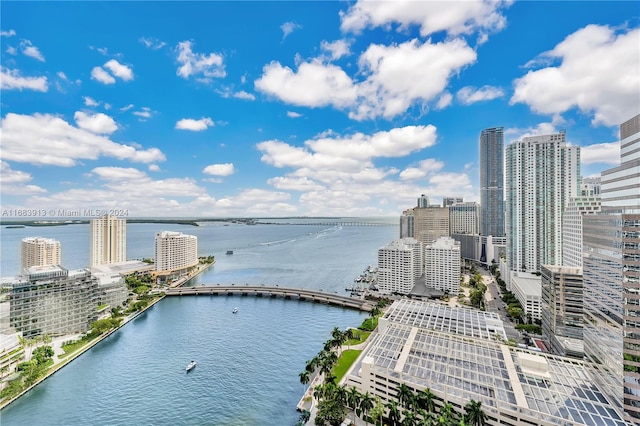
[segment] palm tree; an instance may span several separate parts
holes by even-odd
[[[299,372],[300,383],[304,385],[308,384],[309,383],[310,375],[309,371],[305,370],[300,373]]]
[[[386,406],[389,410],[388,417],[387,415],[388,424],[391,426],[399,426],[400,424],[400,413],[397,402],[395,401],[390,401],[390,402],[386,404]]]
[[[397,398],[400,404],[401,404],[408,409],[410,409],[414,402],[414,395],[412,389],[408,387],[404,382],[398,386],[397,391]]]
[[[486,423],[486,415],[482,409],[482,403],[478,401],[474,401],[473,398],[469,403],[465,405],[465,419],[467,423],[471,426],[484,426]]]
[[[381,314],[381,309],[376,306],[374,306],[370,311],[369,313],[370,317],[374,318]]]
[[[348,344],[348,348],[350,347],[349,342],[350,340],[354,338],[354,333],[353,329],[349,328],[344,333],[344,339],[347,344]]]
[[[354,385],[347,390],[347,396],[346,394],[347,402],[348,406],[353,410],[353,424],[355,424],[356,409],[359,407],[361,395],[357,388]]]
[[[456,414],[451,403],[445,403],[443,407],[442,407],[440,411],[439,424],[444,425],[451,425],[452,423],[456,423]]]
[[[417,398],[417,405],[421,408],[427,411],[427,413],[433,413],[435,410],[435,402],[434,404],[435,395],[431,392],[429,388],[425,388],[418,393]]]
[[[380,425],[382,425],[383,418],[384,416],[385,406],[382,402],[379,396],[376,396],[375,398],[373,407],[370,410],[371,418],[374,424],[379,420],[380,420]]]
[[[403,413],[404,418],[403,418],[402,422],[402,426],[416,426],[417,422],[416,416],[414,412],[409,410],[404,410]]]
[[[428,412],[423,409],[419,409],[418,413],[421,418],[422,419],[418,421],[418,426],[436,426],[437,422],[436,423],[436,418],[433,412]]]
[[[365,394],[361,394],[359,409],[361,412],[366,422],[368,413],[373,409],[374,405],[374,399],[371,394],[367,391]]]

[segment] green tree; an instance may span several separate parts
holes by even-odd
[[[404,410],[403,413],[403,419],[401,423],[402,426],[416,426],[417,422],[417,418],[415,413],[413,411],[409,410]]]
[[[310,375],[309,371],[305,370],[300,373],[299,374],[300,383],[303,385],[307,385],[308,384],[310,379]]]
[[[375,400],[371,394],[367,391],[366,393],[361,395],[359,410],[362,415],[366,421],[370,412],[374,407]]]
[[[361,395],[356,387],[352,386],[347,391],[347,396],[346,394],[347,402],[348,406],[353,410],[353,422],[355,425],[355,421],[356,411],[360,404]]]
[[[404,406],[405,408],[410,409],[414,404],[414,394],[411,388],[408,387],[405,383],[401,383],[397,389],[397,398],[400,404]]]
[[[382,402],[379,396],[376,396],[375,398],[373,407],[370,410],[370,417],[375,425],[380,420],[380,426],[382,425],[383,417],[384,419],[385,406]]]
[[[465,420],[468,425],[473,426],[484,426],[486,423],[486,415],[482,409],[482,403],[478,401],[474,401],[473,398],[470,402],[465,405]]]
[[[54,350],[49,346],[42,346],[35,349],[32,354],[32,359],[35,360],[37,365],[44,365],[48,360],[52,358],[54,354]]]
[[[311,414],[308,410],[304,409],[306,410],[302,410],[298,421],[296,424],[296,426],[304,426],[310,419]]]
[[[388,424],[391,426],[399,426],[400,424],[400,411],[398,407],[398,403],[397,402],[393,400],[386,404],[388,411],[389,411],[387,417]]]
[[[429,388],[425,388],[418,393],[417,398],[417,403],[418,407],[425,410],[429,413],[435,412],[435,394],[433,394]]]

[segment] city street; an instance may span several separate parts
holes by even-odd
[[[508,338],[514,340],[518,343],[522,343],[524,342],[520,332],[514,328],[514,323],[508,317],[504,308],[504,304],[501,299],[498,286],[494,278],[490,274],[489,272],[482,268],[478,268],[477,271],[482,275],[484,283],[487,287],[487,290],[485,294],[485,306],[487,311],[498,313],[504,324],[504,328]]]

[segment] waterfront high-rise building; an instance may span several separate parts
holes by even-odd
[[[378,250],[378,276],[377,287],[381,292],[408,294],[413,288],[417,279],[423,274],[423,253],[422,244],[414,238],[403,238],[405,239],[395,240]]]
[[[460,202],[449,206],[449,214],[450,234],[478,234],[479,228],[479,220],[480,206],[474,202]]]
[[[582,268],[576,267],[549,265],[543,265],[541,270],[542,284],[542,294],[541,317],[543,339],[548,342],[553,354],[583,358],[583,283]]]
[[[26,269],[24,275],[15,283],[11,287],[9,298],[10,311],[9,316],[10,326],[13,327],[25,337],[41,336],[45,334],[56,336],[78,333],[83,333],[89,330],[92,322],[98,319],[98,282],[87,269],[71,271],[56,265],[57,266],[34,266]]]
[[[48,266],[59,265],[61,262],[61,249],[60,242],[54,239],[38,237],[28,237],[21,240],[21,271],[33,266]]]
[[[122,262],[126,261],[126,219],[117,217],[112,215],[105,215],[101,217],[90,221],[90,239],[91,243],[90,260],[90,266],[93,267],[102,265]]]
[[[620,166],[604,171],[601,176],[601,213],[583,216],[583,230],[584,252],[583,258],[584,300],[584,351],[587,358],[598,364],[598,385],[605,389],[612,399],[614,409],[624,413],[626,421],[640,425],[640,312],[640,114],[620,125]]]
[[[156,233],[155,242],[155,269],[157,275],[162,276],[176,277],[184,274],[191,268],[197,265],[199,261],[197,253],[197,236],[184,234],[179,232],[164,231]]]
[[[442,206],[443,207],[448,207],[453,205],[457,203],[463,203],[463,198],[461,197],[443,197]]]
[[[495,127],[482,130],[480,137],[480,204],[481,208],[480,227],[480,233],[486,236],[490,235],[498,237],[505,235],[504,203],[504,177],[503,150],[504,138],[503,127]]]
[[[562,216],[569,199],[578,195],[580,184],[580,147],[567,145],[565,131],[554,134],[530,137],[509,144],[506,149],[506,201],[507,263],[510,271],[528,271],[539,272],[542,264],[555,265],[562,263]]]
[[[461,271],[460,267],[461,265],[460,244],[452,238],[446,237],[442,237],[432,243],[425,246],[424,253],[424,265],[425,287],[436,289],[452,295],[457,295],[459,290]]]
[[[417,207],[413,209],[414,225],[414,238],[425,244],[429,244],[441,237],[449,237],[449,208],[443,208],[439,206],[429,206],[431,207],[419,208]]]

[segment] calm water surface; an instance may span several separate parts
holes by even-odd
[[[293,425],[298,417],[295,407],[304,389],[297,378],[306,361],[319,352],[334,326],[344,328],[358,325],[365,315],[355,311],[304,302],[246,297],[212,296],[165,299],[2,411],[0,417],[1,425],[246,425]],[[364,227],[309,225],[222,225],[195,227],[175,225],[131,224],[128,228],[128,258],[153,257],[153,242],[155,231],[175,230],[199,236],[199,255],[216,255],[216,265],[193,281],[191,285],[222,283],[260,283],[311,288],[344,294],[344,289],[368,264],[376,265],[377,249],[397,237],[397,227]],[[17,272],[20,239],[26,236],[45,236],[59,239],[62,243],[63,263],[70,268],[84,267],[88,262],[88,224],[46,228],[2,229],[1,265],[3,276]],[[199,363],[188,375],[183,369],[192,358]],[[230,313],[235,305],[240,309],[237,314]],[[226,250],[234,250],[234,255],[225,255]]]

